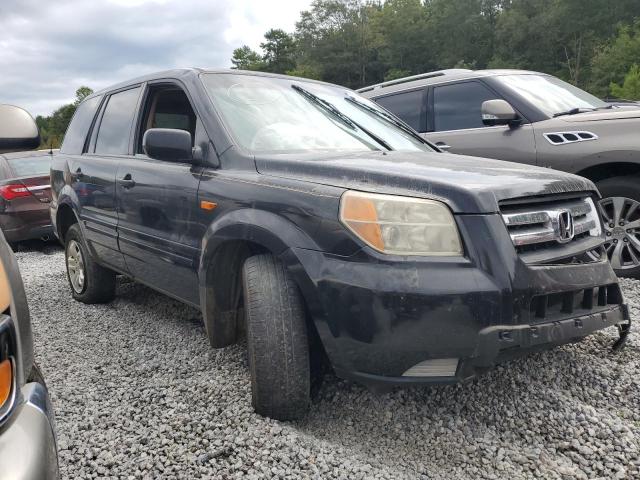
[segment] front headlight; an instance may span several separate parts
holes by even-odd
[[[457,227],[452,214],[446,205],[437,201],[407,197],[376,194],[353,191],[347,191],[342,195],[340,209],[340,221],[357,236],[371,247],[385,254],[432,256],[462,256],[463,250]]]

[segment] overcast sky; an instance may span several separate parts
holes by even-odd
[[[71,102],[78,86],[86,85],[96,90],[145,73],[176,67],[229,67],[233,49],[246,44],[257,49],[268,28],[281,28],[291,33],[302,10],[309,9],[310,0],[12,0],[0,0],[0,102],[18,105],[37,115],[50,113],[62,104]]]

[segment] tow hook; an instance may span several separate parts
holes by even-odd
[[[623,313],[627,323],[622,323],[617,325],[619,336],[618,340],[613,344],[612,349],[613,352],[617,352],[623,348],[627,340],[631,327],[631,321],[627,304],[623,304]]]
[[[612,351],[616,352],[623,348],[626,342],[630,329],[631,324],[629,320],[629,322],[625,324],[619,324],[617,325],[619,333],[619,339],[614,343],[612,347]]]

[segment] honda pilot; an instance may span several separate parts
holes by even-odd
[[[71,295],[84,303],[109,302],[116,293],[116,275],[122,274],[201,310],[208,338],[214,349],[231,345],[246,331],[253,406],[258,413],[280,419],[298,418],[308,409],[313,358],[325,357],[338,376],[375,387],[467,381],[495,364],[519,354],[575,341],[603,328],[618,326],[621,346],[629,330],[629,316],[618,282],[603,248],[605,237],[596,206],[599,192],[590,180],[548,169],[442,153],[398,119],[349,89],[316,81],[254,72],[184,69],[144,76],[94,94],[81,103],[68,129],[60,153],[53,156],[51,217],[58,238],[63,242]]]

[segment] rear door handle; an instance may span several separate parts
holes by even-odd
[[[436,142],[435,146],[436,145],[440,150],[446,151],[450,149],[452,147],[444,142]]]
[[[122,179],[118,180],[118,182],[123,188],[128,189],[132,188],[135,186],[136,182],[132,179],[131,174],[126,174]]]

